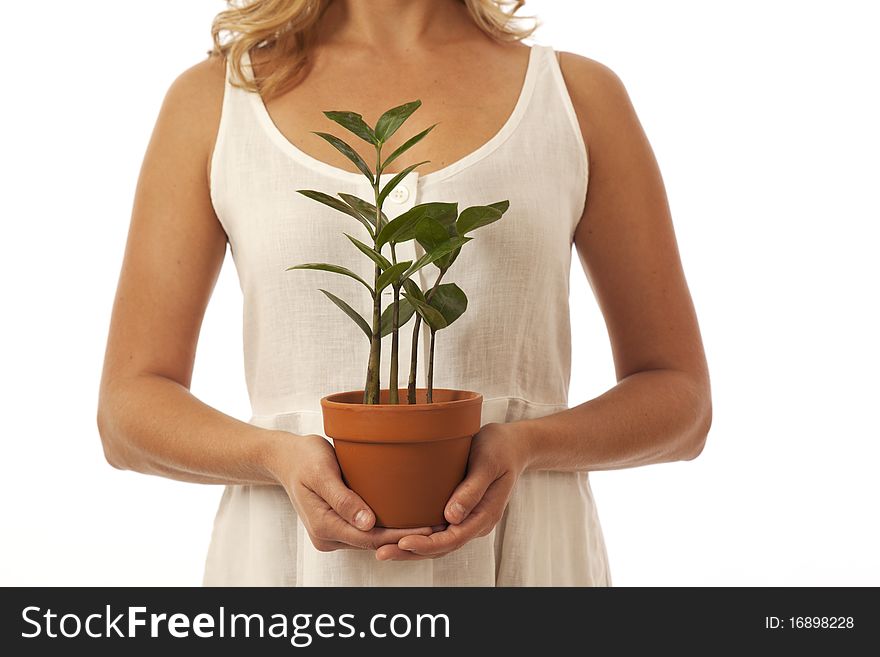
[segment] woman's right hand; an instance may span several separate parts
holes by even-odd
[[[375,550],[384,545],[395,544],[406,535],[430,535],[434,530],[430,527],[411,529],[375,528],[376,516],[362,498],[344,484],[333,447],[324,437],[315,434],[299,435],[279,432],[283,434],[276,443],[278,447],[273,456],[270,468],[289,496],[316,549],[323,552],[354,548]]]

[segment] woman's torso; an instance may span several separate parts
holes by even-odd
[[[345,231],[363,240],[366,233],[354,220],[297,193],[298,188],[350,193],[371,201],[373,191],[365,177],[310,130],[335,133],[367,156],[371,149],[322,115],[325,110],[354,110],[373,123],[385,109],[418,98],[423,104],[401,128],[389,149],[436,121],[440,125],[383,176],[383,183],[409,163],[432,160],[407,175],[383,207],[390,220],[420,202],[459,202],[459,209],[508,199],[511,206],[501,221],[477,230],[443,281],[457,283],[469,297],[468,310],[454,325],[436,335],[434,386],[477,390],[484,395],[483,424],[539,417],[567,408],[570,369],[569,280],[573,234],[583,210],[587,185],[588,154],[552,47],[507,46],[483,71],[466,57],[421,74],[402,64],[383,86],[367,83],[355,68],[346,75],[327,64],[327,76],[266,104],[259,95],[226,84],[219,134],[211,160],[211,199],[228,237],[243,293],[245,370],[255,425],[298,433],[323,433],[319,401],[324,394],[363,387],[369,346],[359,328],[326,299],[317,288],[329,289],[368,317],[371,300],[356,282],[321,271],[284,271],[293,264],[318,261],[344,265],[369,280],[373,265],[343,236]],[[377,565],[356,551],[320,555],[311,547],[282,492],[229,486],[219,509],[206,570],[206,583],[236,583],[235,572],[250,581],[287,582],[321,584],[444,583],[444,574],[468,563],[474,578],[456,574],[449,583],[605,583],[609,581],[603,543],[586,473],[540,473],[524,475],[497,531],[430,565],[413,562]],[[427,331],[422,331],[417,385],[426,385]],[[398,259],[412,259],[424,253],[416,242],[398,246]],[[400,363],[410,363],[410,324],[402,329]],[[390,336],[382,344],[382,384],[387,386]],[[415,275],[423,290],[432,283],[437,271],[429,267]],[[551,537],[562,526],[562,544]]]
[[[520,70],[515,99],[487,139],[460,156],[455,152],[458,136],[441,124],[406,155],[407,161],[434,160],[434,144],[442,140],[453,161],[422,173],[420,167],[409,174],[383,208],[390,219],[420,202],[457,201],[460,208],[508,199],[511,207],[500,222],[477,231],[443,281],[458,283],[469,297],[469,311],[452,327],[437,335],[434,386],[482,390],[485,398],[504,397],[542,404],[566,404],[570,348],[568,293],[572,237],[586,197],[586,151],[551,48],[518,46],[510,64],[528,55]],[[235,89],[225,96],[221,125],[212,159],[211,192],[216,212],[228,235],[244,293],[246,374],[255,415],[262,416],[310,408],[316,410],[321,395],[362,386],[367,355],[361,331],[326,300],[317,288],[330,289],[368,316],[369,300],[355,282],[321,272],[284,270],[297,263],[319,261],[345,265],[369,279],[373,265],[346,240],[343,231],[364,239],[351,219],[297,193],[296,189],[316,189],[333,195],[343,191],[371,200],[370,183],[349,163],[336,165],[335,150],[310,130],[332,131],[368,155],[367,148],[320,113],[332,109],[356,111],[375,121],[353,95],[316,107],[318,118],[306,125],[278,125],[259,95]],[[465,124],[466,113],[440,111],[425,101],[395,136],[401,142],[435,120]],[[411,241],[397,247],[402,260],[421,255],[421,246]],[[415,98],[413,93],[373,102],[383,109]],[[310,152],[292,142],[300,134],[311,137]],[[432,267],[419,273],[424,288],[432,282]],[[408,340],[401,340],[401,362],[409,363]],[[295,114],[283,109],[284,118],[298,120]],[[419,384],[424,385],[424,371],[420,367]],[[460,104],[461,94],[449,93]]]

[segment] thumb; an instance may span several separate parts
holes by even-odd
[[[482,500],[486,491],[495,479],[491,471],[485,468],[479,468],[469,469],[465,479],[456,487],[447,504],[445,511],[445,517],[452,524],[460,524]]]
[[[345,485],[341,478],[337,476],[330,476],[322,479],[316,491],[342,519],[361,531],[367,531],[373,528],[376,520],[375,515],[363,499]]]

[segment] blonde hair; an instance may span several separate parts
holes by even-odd
[[[281,92],[295,81],[307,64],[309,50],[314,40],[317,23],[332,0],[227,0],[228,8],[217,15],[212,24],[213,47],[209,55],[223,57],[230,62],[235,86],[260,93],[267,99]],[[540,23],[535,16],[523,17],[514,15],[525,4],[525,0],[457,0],[465,5],[476,25],[495,41],[502,42],[520,41],[532,35]],[[242,56],[257,48],[267,50],[270,74],[258,79],[250,80],[242,72]],[[518,24],[523,18],[530,19],[533,25],[524,27]]]

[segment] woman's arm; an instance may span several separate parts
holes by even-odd
[[[589,152],[590,176],[588,198],[573,241],[608,327],[618,382],[616,386],[599,397],[561,412],[535,419],[485,425],[474,439],[467,476],[453,494],[445,511],[449,529],[426,537],[407,537],[376,552],[379,559],[407,559],[442,556],[476,537],[485,535],[499,522],[517,478],[526,470],[605,470],[694,458],[701,452],[711,423],[711,397],[708,371],[695,311],[683,273],[662,178],[653,153],[622,82],[610,69],[592,60],[567,53],[563,56],[566,81]]]
[[[696,315],[685,279],[661,174],[652,150],[623,84],[611,70],[592,60],[565,53],[566,77],[590,156],[590,180],[585,209],[574,236],[577,252],[606,322],[619,384],[603,395],[565,411],[542,418],[513,423],[526,444],[527,469],[604,470],[695,458],[702,450],[711,422],[712,411],[709,375]]]
[[[209,188],[209,166],[220,117],[224,85],[225,64],[212,58],[191,68],[177,78],[166,95],[141,167],[126,248],[112,314],[99,397],[97,421],[107,460],[115,467],[191,482],[283,485],[319,550],[356,546],[368,549],[395,542],[406,532],[372,528],[376,518],[364,501],[344,485],[331,445],[320,435],[301,436],[259,428],[226,415],[196,399],[189,390],[200,326],[225,256],[227,238],[213,210]]]
[[[222,101],[224,67],[211,58],[186,71],[176,79],[167,92],[143,161],[135,194],[129,232],[111,320],[100,390],[97,421],[107,460],[116,467],[188,481],[211,483],[273,483],[267,460],[275,435],[234,419],[200,402],[189,391],[197,342],[203,316],[224,259],[227,238],[214,213],[208,188],[208,164]]]

